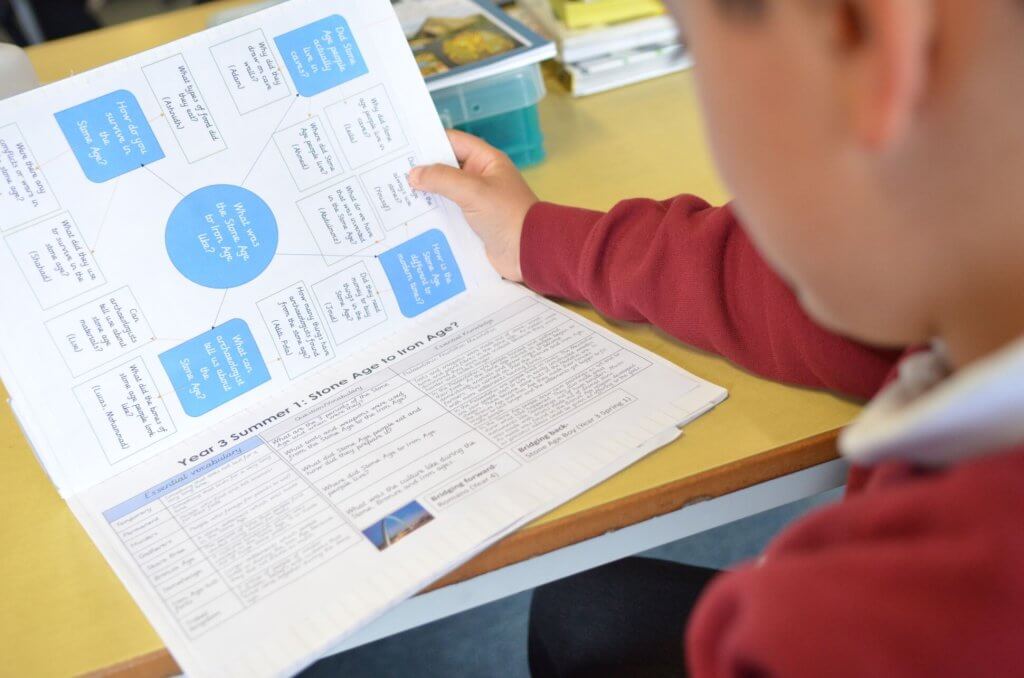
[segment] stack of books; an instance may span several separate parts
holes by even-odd
[[[685,46],[681,44],[675,22],[667,15],[660,0],[518,0],[517,4],[523,20],[552,39],[558,46],[557,70],[566,87],[576,96],[584,96],[624,86],[688,68],[692,63]]]
[[[660,0],[551,0],[550,4],[557,18],[571,29],[580,29],[619,23],[664,14],[666,9]]]

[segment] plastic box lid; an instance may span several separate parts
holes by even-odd
[[[535,105],[545,96],[546,91],[539,64],[531,64],[524,67],[465,84],[450,87],[430,92],[443,124],[449,128]]]

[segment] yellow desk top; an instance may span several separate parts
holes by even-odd
[[[55,491],[29,449],[7,404],[0,408],[0,454],[4,492],[0,493],[0,642],[3,651],[0,675],[38,676],[78,674],[119,663],[162,648],[162,643]],[[525,174],[544,199],[596,208],[606,208],[619,198],[642,195],[663,198],[686,190],[720,202],[726,196],[713,171],[703,139],[689,74],[682,74],[577,101],[555,87],[540,107],[550,160]],[[689,426],[681,439],[538,521],[537,526],[569,526],[575,516],[591,515],[616,502],[648,496],[654,489],[718,471],[719,476],[766,452],[842,426],[854,416],[858,407],[829,395],[785,387],[758,379],[714,357],[685,348],[648,328],[615,325],[621,335],[730,390],[731,398],[714,412]],[[29,53],[43,81],[51,81],[177,38],[204,27],[210,13],[246,0],[234,0],[209,4],[35,47]],[[601,321],[593,312],[582,311],[590,319]]]

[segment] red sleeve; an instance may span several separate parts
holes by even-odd
[[[630,200],[619,203],[608,214],[539,202],[528,212],[522,236],[521,261],[525,283],[540,293],[573,301],[586,301],[611,318],[633,322],[650,322],[686,343],[716,353],[769,378],[805,386],[828,389],[864,398],[875,395],[899,354],[871,349],[822,329],[804,313],[790,289],[758,254],[729,207],[714,208],[692,195],[666,201]]]
[[[1024,535],[1019,522],[1024,506],[1024,451],[969,463],[934,477],[912,477],[894,465],[881,467],[865,493],[801,520],[772,543],[761,563],[722,574],[709,585],[687,624],[686,650],[689,674],[695,678],[897,676],[1020,676],[1024,662]]]

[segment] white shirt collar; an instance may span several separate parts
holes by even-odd
[[[865,409],[859,418],[842,433],[838,444],[842,455],[854,464],[870,465],[889,460],[904,460],[930,466],[940,466],[1005,450],[1016,445],[1024,445],[1024,338],[988,357],[951,375],[941,344],[932,350],[908,357],[900,366],[898,380],[883,390]]]

